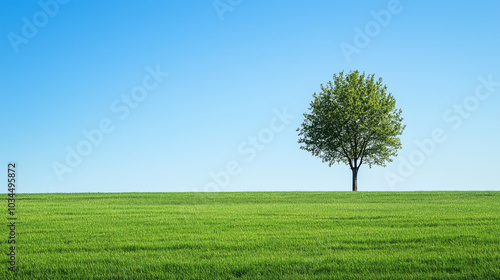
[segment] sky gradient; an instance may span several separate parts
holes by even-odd
[[[350,191],[351,171],[347,166],[338,164],[331,167],[299,148],[297,132],[314,93],[337,72],[359,70],[382,78],[402,110],[406,129],[401,137],[403,148],[393,162],[384,167],[361,166],[358,176],[358,190],[363,191],[449,190],[500,190],[498,175],[500,152],[500,1],[463,2],[449,1],[210,1],[22,1],[6,0],[0,2],[0,86],[0,154],[6,168],[0,175],[6,182],[7,162],[18,162],[18,193],[53,192],[209,191]]]

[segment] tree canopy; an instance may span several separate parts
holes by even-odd
[[[362,164],[385,166],[385,162],[391,162],[393,157],[397,155],[397,151],[402,146],[399,138],[405,127],[401,123],[403,119],[401,116],[402,110],[396,108],[396,101],[393,95],[387,92],[387,87],[382,83],[382,79],[375,80],[374,74],[370,75],[362,74],[358,71],[353,71],[346,75],[342,72],[333,76],[333,84],[331,80],[325,85],[321,84],[321,93],[313,93],[313,100],[310,104],[309,112],[304,114],[304,120],[301,126],[297,129],[299,137],[300,148],[307,151],[320,158],[330,166],[336,163],[346,163],[353,172],[353,191],[357,191],[357,175],[359,168]]]

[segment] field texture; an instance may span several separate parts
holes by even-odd
[[[8,271],[8,226],[1,230],[3,263],[0,273],[0,279],[500,279],[500,192],[258,192],[254,193],[140,193],[86,194],[17,194],[16,249],[17,272]],[[3,206],[7,212],[7,201]]]

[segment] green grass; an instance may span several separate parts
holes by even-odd
[[[18,271],[14,273],[8,271],[6,261],[0,272],[0,279],[449,279],[500,279],[500,192],[257,192],[253,193],[148,193],[94,194],[20,194],[16,196],[18,216],[16,240]],[[7,226],[1,231],[3,260],[7,260]]]

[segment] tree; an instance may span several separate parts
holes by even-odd
[[[398,136],[402,134],[405,126],[401,124],[402,119],[401,114],[403,110],[395,108],[396,102],[391,93],[387,93],[387,87],[383,85],[381,77],[376,82],[373,75],[360,74],[357,70],[346,75],[342,72],[333,76],[333,84],[330,80],[324,87],[321,83],[321,92],[313,95],[313,100],[310,104],[310,112],[303,114],[305,118],[301,126],[297,129],[299,137],[298,142],[302,144],[300,148],[307,151],[320,158],[330,166],[337,162],[348,164],[352,172],[352,190],[357,192],[357,176],[359,168],[362,164],[385,166],[385,162],[392,162],[392,157],[397,155],[397,150],[401,148],[401,142]]]

